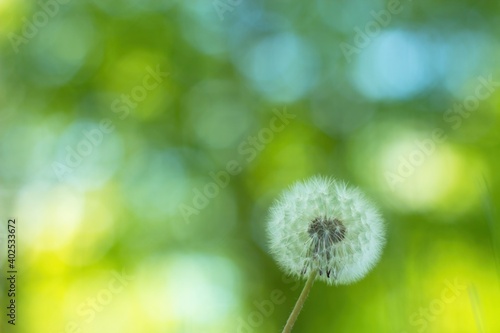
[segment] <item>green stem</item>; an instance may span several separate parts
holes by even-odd
[[[283,333],[290,333],[293,327],[308,296],[314,282],[317,274],[317,270],[311,271],[311,273],[298,299],[293,310],[292,311],[282,332]]]

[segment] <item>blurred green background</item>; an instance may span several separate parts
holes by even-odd
[[[135,0],[40,1],[0,0],[0,201],[1,332],[160,332],[185,333],[280,332],[304,284],[284,276],[268,253],[265,226],[268,208],[281,191],[297,180],[318,174],[333,176],[360,187],[379,206],[387,222],[387,244],[381,261],[366,278],[351,286],[330,287],[316,283],[293,332],[500,332],[499,308],[500,286],[500,238],[496,208],[499,201],[500,133],[499,3],[494,1],[338,1],[314,0],[310,2],[226,0],[145,1]],[[7,325],[6,223],[12,217],[17,218],[18,269],[17,326]]]

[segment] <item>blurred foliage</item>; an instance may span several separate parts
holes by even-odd
[[[280,191],[296,180],[317,174],[335,176],[359,187],[379,205],[387,221],[388,241],[381,263],[363,280],[352,286],[330,287],[317,282],[296,325],[295,332],[499,332],[498,301],[500,294],[500,234],[496,209],[499,203],[500,91],[498,2],[448,1],[336,1],[316,0],[308,2],[115,0],[111,1],[0,0],[0,218],[16,217],[21,225],[18,231],[18,324],[12,329],[2,314],[0,332],[246,332],[280,332],[303,284],[284,276],[267,252],[265,228],[268,207]],[[0,289],[2,309],[7,298],[4,277]],[[4,245],[0,253],[2,275],[6,270]],[[119,285],[116,275],[131,277]],[[1,245],[6,240],[4,227],[0,232]],[[275,118],[286,113],[292,115],[284,121]]]

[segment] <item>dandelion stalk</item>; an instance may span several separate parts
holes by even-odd
[[[313,271],[310,275],[292,311],[282,332],[283,333],[290,333],[299,315],[312,287],[314,283],[317,273],[317,271]]]

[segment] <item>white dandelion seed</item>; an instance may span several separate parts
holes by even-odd
[[[373,204],[367,200],[361,191],[356,188],[347,187],[345,183],[329,178],[317,176],[291,186],[272,207],[268,225],[268,232],[271,252],[278,263],[285,271],[300,278],[307,278],[313,273],[317,279],[336,285],[353,283],[364,277],[379,260],[385,240],[385,233],[383,219]]]

